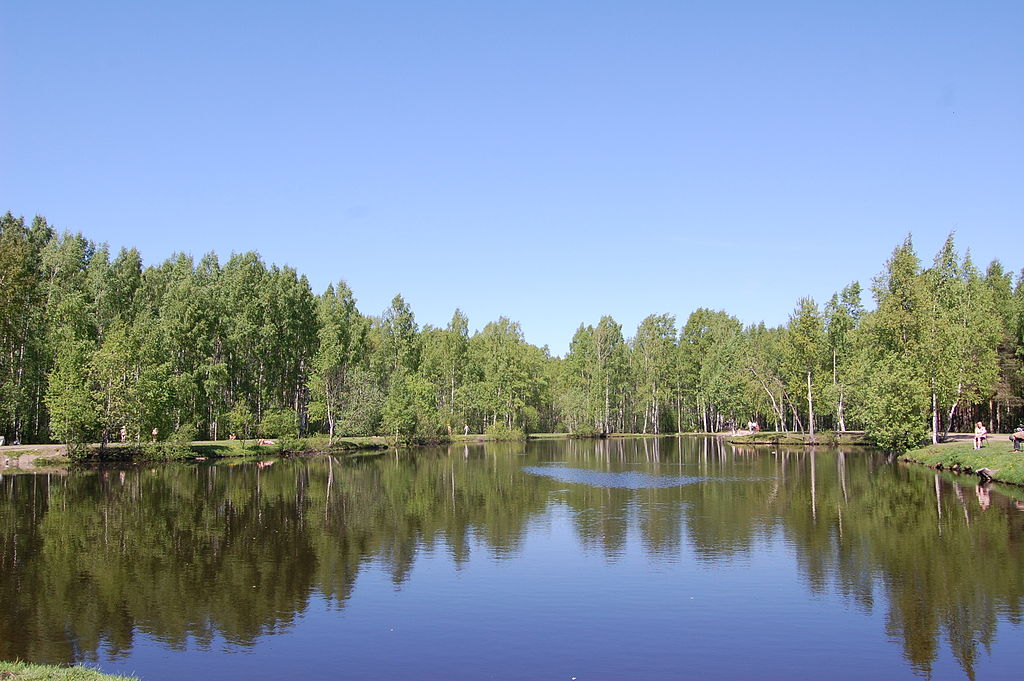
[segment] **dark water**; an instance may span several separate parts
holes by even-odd
[[[45,662],[88,661],[107,671],[138,674],[147,681],[191,679],[551,679],[577,681],[644,679],[782,679],[1019,678],[1024,664],[1024,515],[1019,490],[977,488],[970,479],[945,477],[862,450],[739,450],[712,439],[672,438],[453,447],[354,460],[303,457],[263,466],[250,462],[105,469],[58,476],[3,476],[0,480],[0,658]]]

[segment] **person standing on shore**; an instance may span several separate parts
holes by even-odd
[[[974,449],[978,450],[982,448],[982,445],[987,433],[986,429],[981,421],[977,421],[974,433]]]

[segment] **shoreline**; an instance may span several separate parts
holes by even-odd
[[[927,466],[933,469],[974,476],[1000,483],[1024,487],[1024,451],[1014,452],[1009,433],[989,433],[981,450],[975,450],[973,444],[973,434],[949,434],[946,441],[936,444],[929,444],[923,447],[906,452],[899,457],[900,461]]]
[[[321,455],[364,456],[402,448],[385,436],[338,437],[328,446],[326,435],[306,438],[195,441],[180,444],[164,441],[153,443],[109,443],[101,455],[99,444],[88,445],[89,456],[73,459],[68,456],[66,445],[57,444],[11,445],[0,447],[0,474],[33,473],[62,473],[75,464],[91,465],[115,462],[194,462],[212,460],[312,454]],[[930,444],[906,452],[898,457],[901,461],[959,474],[976,475],[982,470],[984,479],[1024,487],[1024,452],[1013,453],[1009,434],[990,434],[982,450],[973,450],[973,434],[951,432],[945,441],[936,445]],[[670,433],[652,434],[608,433],[603,436],[562,433],[540,433],[527,435],[525,440],[602,439],[675,437],[716,437],[733,444],[751,446],[870,446],[862,431],[830,432],[818,433],[812,442],[807,434],[794,433],[737,431],[713,433]],[[485,434],[452,435],[447,441],[424,444],[439,446],[507,441]]]
[[[281,455],[319,454],[324,455],[362,455],[413,446],[440,446],[518,441],[537,441],[578,439],[582,440],[677,437],[730,437],[730,433],[716,432],[642,433],[609,433],[602,435],[563,433],[533,433],[525,435],[525,440],[514,440],[487,434],[454,434],[449,437],[407,445],[397,445],[392,438],[382,435],[338,437],[328,446],[327,436],[319,435],[302,438],[284,438],[233,440],[199,440],[186,443],[176,443],[164,440],[153,443],[108,443],[104,448],[98,443],[87,444],[88,456],[70,458],[65,444],[32,444],[0,446],[0,474],[27,473],[59,473],[76,464],[90,465],[114,462],[183,462]],[[805,444],[788,438],[780,444]],[[777,444],[773,441],[753,444]],[[831,444],[823,441],[817,444]]]
[[[42,664],[36,664],[19,661],[10,662],[6,661],[0,661],[0,678],[9,681],[139,681],[138,677],[107,674],[85,666],[76,664],[71,666]]]
[[[790,433],[771,431],[752,432],[745,430],[739,430],[732,434],[717,434],[733,444],[771,446],[784,445],[809,446],[871,446],[863,431],[823,431],[816,433],[812,439],[809,434],[801,433]]]

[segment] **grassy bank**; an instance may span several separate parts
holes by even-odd
[[[956,472],[973,473],[982,468],[990,469],[992,478],[1000,482],[1024,486],[1024,452],[1013,452],[1011,443],[1006,435],[994,435],[989,438],[982,449],[975,451],[972,441],[958,441],[942,443],[912,450],[901,456],[901,460],[922,464],[942,470],[950,470]]]
[[[161,441],[150,443],[110,443],[103,447],[91,445],[71,458],[84,462],[110,460],[114,461],[139,460],[199,460],[217,458],[235,458],[273,454],[327,453],[342,454],[358,451],[386,449],[389,445],[386,437],[355,437],[335,438],[331,444],[326,435],[304,438],[284,438],[179,442]]]
[[[871,444],[862,432],[846,432],[838,433],[831,431],[824,431],[816,433],[813,439],[807,434],[796,433],[762,432],[747,435],[725,436],[728,442],[737,444],[756,445],[792,445],[803,446],[814,445],[837,446],[867,446]]]
[[[7,681],[138,681],[136,677],[130,677],[105,674],[80,666],[65,667],[59,666],[30,664],[22,662],[0,662],[0,679]]]
[[[346,455],[364,454],[396,447],[394,439],[386,436],[366,436],[336,437],[331,443],[325,434],[301,438],[288,437],[267,439],[253,438],[247,439],[181,442],[163,441],[143,443],[109,443],[102,447],[98,444],[84,445],[68,457],[63,446],[47,445],[46,462],[50,464],[67,464],[70,460],[85,463],[105,461],[180,461],[241,458],[288,454],[323,454]],[[481,434],[453,435],[436,441],[416,443],[438,445],[522,440],[528,438],[520,432],[501,432]],[[529,435],[529,438],[568,438],[567,434]]]
[[[330,444],[325,434],[301,438],[286,438],[175,442],[167,440],[139,443],[135,442],[81,445],[69,457],[64,445],[39,445],[42,451],[35,450],[32,445],[3,453],[9,460],[30,459],[34,465],[24,465],[23,472],[37,472],[41,466],[62,467],[71,461],[85,463],[108,461],[189,461],[213,459],[239,459],[272,455],[299,454],[321,454],[344,455],[368,454],[396,447],[393,437],[383,436],[338,437]],[[549,433],[532,433],[528,435],[517,429],[496,428],[486,433],[456,434],[431,442],[417,443],[438,445],[530,440],[597,439],[599,434]],[[608,433],[606,438],[653,438],[687,436],[726,437],[730,442],[759,445],[805,445],[812,444],[806,436],[799,434],[763,432],[744,436],[731,436],[721,433],[664,433],[660,434]],[[822,433],[817,434],[815,445],[855,445],[868,444],[860,433]]]

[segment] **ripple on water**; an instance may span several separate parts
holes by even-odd
[[[543,467],[539,466],[527,466],[521,469],[530,474],[548,477],[562,482],[588,485],[594,487],[608,488],[647,489],[677,487],[709,480],[712,478],[689,476],[657,476],[634,471],[624,472],[609,472],[558,466]]]

